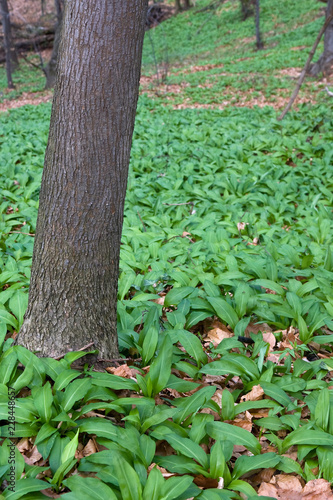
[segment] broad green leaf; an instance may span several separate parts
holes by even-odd
[[[174,421],[177,423],[181,423],[184,420],[190,415],[197,412],[201,408],[209,401],[216,391],[216,387],[212,386],[208,386],[201,389],[192,395],[184,398],[177,404],[177,409],[178,411],[174,417]]]
[[[150,472],[145,486],[143,492],[143,500],[160,500],[163,486],[165,480],[164,479],[160,470],[154,467]]]
[[[77,421],[80,433],[85,432],[91,434],[95,434],[99,437],[104,437],[109,439],[113,441],[116,440],[118,435],[116,426],[112,424],[109,420],[105,420],[97,417],[92,417],[88,418],[84,418]]]
[[[74,404],[85,396],[91,387],[92,383],[90,379],[85,378],[81,379],[75,380],[68,385],[66,389],[64,394],[64,398],[62,402],[62,407],[66,412],[73,408]]]
[[[234,329],[239,320],[239,319],[234,309],[223,299],[219,297],[207,297],[207,299],[214,309],[218,317],[224,321]]]
[[[199,444],[196,443],[190,440],[192,439],[183,438],[175,434],[166,434],[165,439],[175,450],[184,455],[197,461],[206,469],[208,468],[208,459],[206,454]]]
[[[63,484],[70,489],[74,493],[68,493],[62,496],[67,499],[72,500],[79,498],[83,500],[90,500],[93,498],[97,500],[117,500],[117,496],[112,490],[111,488],[97,478],[89,477],[82,477],[76,474],[77,475],[72,475],[63,481]]]
[[[79,429],[73,438],[65,447],[61,455],[61,464],[63,464],[70,459],[73,459],[78,446],[78,443]]]
[[[25,479],[21,479],[15,482],[15,486],[14,491],[9,490],[10,486],[4,491],[3,495],[6,500],[16,500],[20,498],[24,495],[31,492],[40,491],[48,487],[48,483],[45,482],[38,479],[32,478]]]
[[[282,444],[283,452],[284,453],[293,445],[303,445],[326,446],[333,446],[333,436],[324,431],[312,429],[310,430],[307,428],[300,428],[287,435]]]
[[[68,369],[63,371],[56,377],[54,385],[54,390],[59,391],[63,389],[68,386],[69,383],[76,378],[82,374],[78,370]]]
[[[165,297],[164,305],[165,307],[169,307],[171,305],[178,305],[181,301],[182,300],[190,295],[195,289],[195,288],[188,286],[184,286],[186,287],[176,287],[169,291]]]
[[[118,455],[114,463],[115,474],[118,480],[121,494],[123,500],[142,500],[142,487],[138,476],[134,469],[130,465],[121,455]]]
[[[52,414],[52,410],[53,396],[51,387],[50,382],[46,382],[43,387],[34,387],[32,390],[32,395],[34,404],[43,423],[50,421]]]
[[[222,422],[217,421],[208,423],[206,428],[209,436],[216,440],[223,438],[232,441],[234,445],[242,445],[249,449],[252,453],[256,455],[260,453],[261,446],[257,439],[248,431],[239,427],[229,424]]]
[[[254,456],[241,456],[236,460],[232,475],[232,479],[238,479],[247,473],[253,470],[260,469],[264,469],[273,468],[279,463],[280,457],[272,452]]]
[[[152,363],[150,367],[149,373],[149,377],[152,383],[153,391],[154,394],[158,394],[161,390],[165,388],[171,374],[171,368],[173,352],[172,343],[168,335],[166,335],[160,348],[158,355]]]
[[[189,476],[182,476],[178,477],[174,476],[165,481],[162,487],[161,492],[161,500],[173,500],[177,498],[189,488],[193,481],[193,477]]]

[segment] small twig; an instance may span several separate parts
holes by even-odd
[[[59,356],[53,358],[53,359],[58,360],[62,359],[64,356],[70,352],[74,352],[83,351],[93,346],[94,344],[94,342],[90,342],[90,343],[86,345],[81,348],[74,351],[68,351],[68,353],[63,354]]]
[[[33,236],[34,238],[35,234],[33,233],[28,233],[17,231],[8,231],[10,232],[2,233],[3,234],[20,234],[24,235]]]
[[[299,78],[298,82],[294,91],[287,105],[281,114],[277,119],[279,122],[283,119],[287,113],[291,108],[298,94],[302,84],[308,71],[309,67],[318,45],[322,37],[333,18],[333,9],[330,15],[326,19],[324,24],[321,29],[309,54],[308,58]]]
[[[326,85],[325,90],[330,97],[333,97],[333,92],[330,91]]]
[[[170,206],[175,206],[190,205],[194,206],[194,202],[186,202],[184,203],[177,203],[171,204],[167,203],[163,203],[163,205]]]
[[[150,30],[148,30],[148,34],[152,49],[152,53],[156,70],[156,76],[157,84],[158,86],[160,81],[158,67],[155,51],[154,44],[151,35]]]
[[[194,14],[196,14],[204,12],[212,9],[216,9],[217,8],[219,4],[223,3],[224,0],[213,0],[209,5],[201,9],[194,12]]]
[[[138,210],[137,212],[138,216],[143,226],[143,229],[145,233],[147,230],[146,226],[142,218],[141,217],[140,213],[139,212]]]
[[[215,13],[215,11],[214,9],[211,13],[198,29],[195,33],[195,37],[199,34],[204,26],[208,23]]]
[[[20,55],[27,63],[36,68],[42,71],[43,71],[43,69],[41,65],[38,65],[29,60],[23,53],[20,53]]]

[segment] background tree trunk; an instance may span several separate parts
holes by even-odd
[[[58,57],[61,34],[61,29],[63,13],[63,0],[55,0],[55,4],[57,16],[57,22],[55,30],[55,35],[52,52],[50,60],[44,69],[45,77],[46,75],[46,80],[45,89],[54,88],[56,81],[56,72]]]
[[[240,0],[241,4],[241,12],[243,21],[245,20],[252,15],[253,15],[253,0]]]
[[[190,0],[184,0],[184,9],[187,10],[191,8],[191,5]]]
[[[58,74],[53,103],[49,138],[45,159],[33,259],[28,309],[17,342],[43,356],[58,356],[69,350],[75,350],[93,341],[102,359],[117,356],[118,347],[116,325],[117,289],[120,244],[129,160],[139,86],[141,60],[147,5],[147,0],[70,0],[65,6],[59,55]]]
[[[318,76],[321,72],[325,76],[329,76],[333,71],[333,19],[328,26],[325,32],[324,37],[324,50],[318,61],[311,66],[309,72],[310,76]],[[332,14],[333,10],[333,0],[328,0],[327,4],[326,13],[326,19]]]
[[[181,5],[181,1],[179,0],[175,0],[175,4],[176,12],[180,12],[182,9]]]
[[[14,45],[12,40],[11,29],[10,18],[7,0],[0,0],[0,6],[2,23],[4,38],[4,43],[6,62],[6,68],[7,80],[8,88],[13,89],[14,85],[12,79],[12,70],[18,66],[18,61],[17,56]]]
[[[256,6],[255,4],[256,10],[255,24],[256,26],[256,46],[258,50],[264,49],[263,48],[263,43],[261,38],[260,25],[260,0],[256,0]]]

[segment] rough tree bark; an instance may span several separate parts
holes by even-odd
[[[308,73],[312,76],[318,76],[321,72],[324,76],[328,76],[333,73],[333,19],[329,24],[325,32],[324,39],[324,50],[318,61],[313,64],[310,68]],[[333,0],[328,0],[327,4],[326,13],[326,20],[333,12]]]
[[[49,139],[46,152],[34,249],[28,309],[17,342],[43,356],[57,357],[67,351],[78,349],[91,342],[99,350],[99,358],[112,358],[118,355],[116,324],[117,289],[120,244],[128,168],[139,86],[141,58],[147,6],[147,0],[73,0],[66,2],[59,54],[58,73],[52,110]]]
[[[18,61],[17,56],[14,45],[12,40],[11,29],[10,18],[7,0],[0,0],[0,6],[1,16],[4,38],[4,45],[6,61],[6,71],[8,88],[13,89],[14,85],[12,79],[12,71],[18,65]]]
[[[55,36],[50,60],[46,66],[43,70],[46,76],[46,80],[45,89],[49,89],[54,87],[56,82],[56,72],[58,57],[61,34],[61,30],[63,13],[63,0],[55,0],[55,5],[57,16],[57,21],[55,29]]]

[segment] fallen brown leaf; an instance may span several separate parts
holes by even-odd
[[[241,402],[250,401],[255,401],[263,399],[264,393],[264,392],[260,385],[259,384],[254,386],[253,387],[250,392],[241,397]]]
[[[89,440],[84,448],[82,452],[83,456],[88,456],[97,452],[98,452],[98,450],[96,446],[94,441],[91,439],[89,439]]]
[[[207,342],[212,342],[215,347],[224,339],[227,338],[231,338],[233,335],[233,333],[229,331],[227,327],[221,323],[222,329],[221,327],[210,329],[212,330],[208,331],[204,339],[206,343]]]
[[[272,351],[276,344],[276,339],[273,333],[269,332],[265,332],[267,333],[263,333],[263,340],[268,343],[269,343],[270,347],[269,351]]]
[[[304,486],[303,491],[303,495],[302,500],[333,500],[333,495],[331,489],[330,483],[324,479],[317,479],[310,481]]]
[[[109,373],[125,378],[136,378],[135,375],[140,373],[141,372],[137,370],[129,367],[127,364],[125,364],[118,367],[107,367],[106,369]]]

